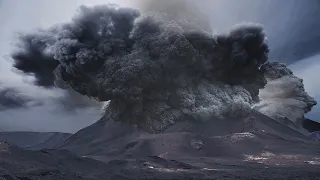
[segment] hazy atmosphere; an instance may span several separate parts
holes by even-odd
[[[21,96],[29,96],[32,100],[26,99],[22,101],[28,102],[28,106],[19,109],[20,105],[14,102],[10,108],[4,107],[0,112],[0,131],[26,131],[75,132],[82,128],[91,124],[100,118],[103,105],[90,99],[82,99],[78,102],[72,101],[72,105],[63,101],[67,98],[78,99],[78,95],[73,92],[69,94],[58,89],[50,89],[33,85],[33,77],[20,73],[12,67],[11,53],[15,48],[15,44],[19,33],[32,32],[40,28],[48,28],[54,24],[68,22],[75,13],[80,5],[89,5],[104,4],[109,2],[142,9],[148,6],[147,0],[143,1],[136,1],[124,0],[120,1],[86,0],[57,0],[53,1],[45,0],[0,0],[0,87],[4,89],[8,88],[15,89]],[[264,27],[270,48],[270,61],[275,60],[287,64],[297,77],[302,78],[307,92],[319,102],[320,98],[320,84],[318,78],[320,74],[320,28],[320,22],[317,18],[320,14],[320,2],[316,0],[285,0],[281,1],[273,0],[264,1],[246,0],[239,1],[233,0],[205,0],[200,2],[190,1],[201,12],[208,17],[212,29],[219,33],[229,29],[236,24],[244,22],[261,23]],[[307,116],[313,120],[320,122],[320,105],[316,105]],[[33,105],[38,103],[42,105]]]

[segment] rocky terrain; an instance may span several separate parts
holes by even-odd
[[[219,120],[201,123],[189,122],[178,122],[161,134],[149,134],[141,131],[132,125],[113,122],[103,119],[71,136],[67,134],[56,143],[53,149],[53,143],[47,143],[48,146],[42,148],[52,148],[39,150],[41,146],[37,146],[32,150],[26,141],[24,148],[22,143],[24,139],[18,134],[2,133],[1,140],[18,138],[13,143],[20,143],[20,147],[4,142],[0,146],[1,178],[6,180],[61,179],[108,179],[112,180],[121,179],[129,180],[148,179],[201,179],[304,179],[309,180],[320,179],[320,154],[319,143],[309,138],[281,123],[254,111],[249,119],[240,119]],[[41,139],[38,135],[37,144],[47,138],[57,137],[57,133],[50,136],[48,134]],[[32,133],[25,140],[35,137]]]
[[[1,162],[0,178],[7,180],[32,180],[36,179],[49,180],[64,179],[62,180],[80,179],[91,180],[95,179],[126,180],[131,180],[164,179],[168,180],[183,179],[262,179],[303,179],[307,180],[314,179],[319,179],[319,175],[318,166],[311,161],[300,161],[305,159],[300,157],[281,156],[281,164],[274,164],[279,161],[279,157],[273,157],[267,154],[262,158],[251,157],[244,161],[231,158],[193,158],[186,160],[172,160],[154,156],[146,157],[141,159],[121,160],[113,160],[106,163],[101,162],[88,158],[81,158],[67,151],[57,150],[48,150],[34,151],[26,150],[4,143],[0,143],[0,164]],[[188,164],[183,162],[187,160]]]

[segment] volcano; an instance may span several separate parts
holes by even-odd
[[[160,156],[170,158],[199,157],[208,157],[243,158],[244,154],[253,155],[258,155],[265,152],[276,153],[284,153],[293,154],[302,151],[308,143],[313,144],[317,147],[315,143],[310,142],[310,139],[301,133],[293,129],[254,110],[248,118],[242,119],[232,119],[214,120],[207,122],[198,122],[188,121],[178,122],[163,132],[158,134],[150,134],[142,131],[130,124],[124,124],[103,118],[96,123],[78,132],[65,141],[63,145],[58,148],[63,149],[67,149],[80,155],[94,158],[100,160],[106,159],[107,160],[117,158],[121,159],[132,158],[140,158],[146,155],[151,156]]]
[[[35,150],[29,150],[5,143],[1,143],[1,165],[0,173],[4,179],[19,179],[24,178],[29,179],[119,179],[200,179],[215,179],[223,177],[227,179],[279,179],[283,178],[298,179],[320,179],[320,174],[318,170],[320,165],[320,158],[319,143],[284,124],[268,117],[252,109],[250,117],[242,119],[233,119],[215,120],[201,123],[190,121],[178,122],[160,134],[153,134],[142,131],[134,125],[117,122],[103,118],[94,124],[81,130],[75,134],[63,139],[52,149],[52,143],[47,143],[49,149]],[[21,141],[25,140],[21,137]]]
[[[149,12],[141,12],[135,9],[119,7],[115,5],[99,5],[90,7],[81,6],[78,13],[71,21],[29,34],[20,36],[19,49],[12,54],[13,66],[24,74],[33,74],[35,78],[34,84],[45,88],[56,87],[66,91],[71,90],[105,104],[100,120],[72,135],[57,134],[43,140],[35,140],[32,147],[23,145],[23,139],[14,141],[21,144],[20,147],[4,143],[0,146],[0,162],[5,179],[91,179],[133,180],[138,179],[198,179],[320,179],[320,158],[319,143],[306,135],[307,131],[300,126],[304,117],[317,103],[304,89],[303,80],[295,76],[292,71],[280,62],[269,62],[269,48],[263,26],[251,23],[237,25],[225,34],[214,34],[209,22],[196,14],[189,12],[187,6],[180,8],[155,8]],[[181,6],[180,2],[171,6]]]

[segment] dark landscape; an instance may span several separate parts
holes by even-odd
[[[11,55],[13,66],[19,73],[34,76],[34,85],[47,89],[58,88],[66,93],[57,103],[68,111],[94,106],[102,109],[101,119],[73,134],[54,132],[0,132],[0,180],[238,180],[320,180],[320,124],[305,117],[318,102],[305,91],[303,80],[296,76],[285,64],[269,60],[269,46],[262,24],[246,23],[237,25],[224,34],[214,34],[207,20],[190,11],[191,7],[179,1],[174,1],[178,4],[172,3],[147,4],[142,11],[113,5],[81,6],[74,18],[67,23],[57,25],[28,34],[23,34],[18,38],[20,43]],[[19,94],[8,89],[3,91],[0,98],[1,110],[25,108],[33,107],[27,103],[33,100],[27,96],[20,99]],[[32,106],[43,105],[39,103]]]
[[[253,112],[250,121],[235,119],[199,124],[192,122],[182,122],[176,124],[160,134],[150,134],[142,132],[130,125],[125,125],[103,119],[71,136],[67,134],[49,133],[2,133],[0,137],[2,141],[0,147],[1,179],[11,180],[54,179],[106,179],[115,180],[164,179],[168,180],[181,179],[287,179],[320,179],[320,154],[319,143],[310,139],[286,126],[257,112]],[[30,142],[18,142],[19,139],[29,139]],[[12,144],[4,142],[7,138]],[[23,134],[29,138],[20,138]]]

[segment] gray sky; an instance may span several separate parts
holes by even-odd
[[[197,4],[201,12],[205,13],[209,18],[213,28],[217,31],[222,31],[229,28],[236,23],[248,21],[261,23],[264,25],[268,35],[271,48],[275,53],[270,57],[291,57],[288,59],[281,60],[289,63],[298,76],[304,79],[306,90],[320,102],[320,84],[318,80],[320,73],[320,56],[308,54],[301,59],[289,60],[293,55],[288,53],[293,47],[286,50],[280,49],[289,44],[299,43],[300,40],[293,37],[302,33],[305,28],[310,28],[307,23],[312,24],[312,18],[317,17],[312,15],[314,0],[285,0],[281,1],[275,0],[264,1],[248,0],[239,1],[233,0],[204,0]],[[7,57],[12,51],[15,38],[19,32],[31,32],[39,28],[46,28],[54,24],[69,21],[80,5],[88,5],[103,4],[111,2],[126,6],[140,6],[140,4],[133,0],[24,0],[0,0],[0,81],[9,86],[17,87],[38,97],[59,96],[58,92],[44,90],[37,87],[26,84],[22,80],[30,80],[25,77],[23,78],[12,72],[11,63]],[[74,132],[98,119],[100,115],[98,110],[86,109],[88,110],[67,115],[56,111],[52,104],[49,103],[44,106],[29,110],[0,112],[0,129],[13,130],[51,131]],[[319,104],[310,115],[314,120],[319,120],[320,110]],[[309,39],[313,39],[311,30],[306,29],[310,35]],[[304,40],[309,38],[304,36],[300,36]],[[305,1],[309,1],[309,5],[306,4]]]

